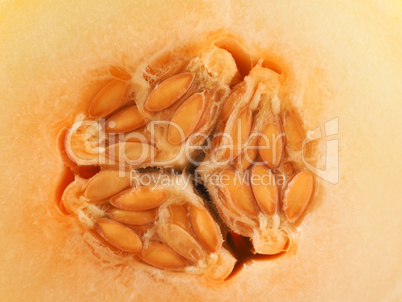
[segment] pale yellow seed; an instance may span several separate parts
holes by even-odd
[[[287,111],[284,114],[284,128],[286,136],[286,145],[292,150],[296,151],[300,151],[302,147],[303,135],[303,133],[299,122],[295,116],[291,113],[291,112]]]
[[[313,193],[314,187],[314,179],[312,175],[309,171],[305,170],[296,174],[290,182],[284,194],[283,205],[283,209],[286,217],[289,222],[295,222],[301,215],[304,211]]]
[[[61,203],[66,212],[69,214],[73,213],[77,211],[79,207],[83,205],[83,203],[80,199],[81,195],[82,197],[83,188],[85,185],[85,180],[81,179],[82,178],[78,178],[68,185],[64,191],[61,199]]]
[[[244,108],[240,113],[238,117],[235,121],[230,133],[228,133],[232,141],[228,143],[229,147],[225,150],[224,157],[226,159],[230,158],[231,153],[235,159],[241,152],[244,145],[250,133],[251,128],[252,124],[252,112],[248,108]],[[228,141],[227,138],[224,138],[225,141]]]
[[[162,204],[166,200],[168,196],[166,192],[159,189],[153,189],[149,186],[145,187],[141,187],[130,189],[124,191],[118,195],[114,196],[110,201],[112,205],[120,209],[132,211],[144,211],[156,208]]]
[[[274,174],[276,178],[277,185],[280,193],[280,199],[284,198],[283,197],[284,192],[289,182],[293,175],[293,170],[292,166],[290,162],[289,162],[281,164],[277,169],[274,170]]]
[[[130,182],[129,178],[126,172],[122,172],[113,170],[105,170],[100,172],[91,178],[88,182],[85,192],[85,197],[93,201],[97,201],[105,199],[110,197],[118,193],[124,189],[129,186]],[[120,175],[121,172],[124,175]]]
[[[260,232],[255,232],[252,238],[254,248],[258,253],[268,255],[274,255],[282,252],[286,250],[287,242],[288,244],[289,239],[285,232],[281,230],[277,229],[266,228]]]
[[[131,76],[127,71],[120,67],[116,66],[113,66],[109,67],[109,73],[114,77],[121,80],[126,81],[130,80],[131,78]]]
[[[89,115],[92,117],[99,118],[104,117],[108,115],[116,110],[123,105],[127,96],[128,91],[127,84],[120,80],[113,80],[101,89],[92,102],[89,109]]]
[[[106,212],[106,216],[118,222],[130,225],[134,225],[138,226],[145,225],[151,223],[155,221],[157,216],[157,211],[154,209],[143,211],[132,211],[122,210],[114,207],[110,207]]]
[[[248,214],[253,216],[257,215],[256,203],[251,189],[248,184],[246,180],[241,176],[236,173],[231,169],[227,169],[221,173],[222,184],[224,188],[226,188],[229,193],[231,199],[235,205]]]
[[[169,125],[167,137],[169,142],[174,145],[179,144],[188,138],[192,133],[195,129],[202,115],[204,106],[205,98],[203,94],[197,93],[192,96],[188,99],[182,104],[180,106],[175,113],[171,121],[173,123]]]
[[[263,161],[267,164],[269,168],[274,168],[279,165],[282,158],[283,146],[283,136],[281,128],[279,124],[275,122],[271,122],[262,131],[259,140],[259,153]]]
[[[173,223],[178,225],[188,232],[191,233],[191,226],[189,218],[189,213],[185,206],[180,204],[173,204],[168,207],[168,209],[170,214],[170,218],[169,221]]]
[[[64,145],[67,156],[74,162],[80,165],[97,165],[99,161],[99,149],[104,141],[104,136],[101,130],[101,125],[95,121],[82,121],[82,124],[78,128],[72,127],[66,132],[65,140]]]
[[[236,170],[245,171],[246,171],[255,160],[257,157],[259,153],[258,146],[258,140],[257,136],[252,136],[254,137],[250,138],[250,142],[245,147],[242,153],[237,157],[236,158],[234,162],[234,166]]]
[[[217,257],[215,261],[209,264],[205,276],[205,278],[211,282],[218,282],[219,284],[227,278],[233,270],[235,265],[237,261],[235,257],[227,250],[222,248],[218,254],[216,255]]]
[[[141,252],[139,256],[143,261],[155,267],[163,269],[176,270],[181,270],[187,266],[187,262],[180,256],[174,251],[170,248],[160,243],[150,242]]]
[[[160,232],[164,242],[171,248],[180,255],[189,260],[195,263],[203,259],[205,255],[203,250],[197,241],[185,230],[181,227],[172,223],[168,223],[160,228]]]
[[[140,236],[131,229],[127,227],[122,224],[106,218],[102,218],[95,222],[95,229],[102,238],[106,240],[110,244],[119,249],[123,251],[135,253],[139,252],[142,248],[142,242]]]
[[[143,165],[149,162],[152,158],[152,156],[156,154],[155,148],[151,145],[145,143],[128,141],[129,142],[123,142],[111,145],[106,148],[106,153],[109,159],[113,160],[117,163],[118,162],[126,162],[131,165]]]
[[[192,84],[194,80],[194,74],[186,72],[171,77],[165,80],[158,85],[150,94],[145,104],[146,109],[150,111],[159,111],[165,109],[169,107],[176,102],[188,91]]]
[[[219,249],[221,244],[220,239],[219,232],[213,219],[206,209],[192,205],[189,208],[191,224],[196,235],[198,240],[208,249],[213,252],[217,252]]]
[[[112,115],[106,122],[106,131],[112,133],[127,132],[135,130],[142,126],[146,124],[146,119],[142,116],[138,109],[136,105],[133,105],[122,110]]]
[[[224,122],[226,122],[233,111],[235,107],[240,101],[240,100],[247,90],[247,83],[245,82],[241,82],[241,83],[235,86],[232,91],[230,95],[225,102],[222,108],[222,110],[220,114],[220,120]]]
[[[270,216],[274,215],[276,213],[278,202],[278,189],[276,184],[275,177],[271,171],[267,166],[263,165],[254,165],[251,170],[251,181],[252,189],[255,199],[259,206],[262,211],[266,214]]]

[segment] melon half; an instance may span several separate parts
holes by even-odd
[[[402,122],[402,5],[400,1],[292,1],[288,0],[252,1],[128,1],[63,1],[55,0],[19,1],[3,1],[0,5],[0,172],[0,301],[402,301],[402,205],[401,186]],[[87,244],[85,235],[74,217],[61,213],[57,206],[58,188],[65,168],[59,154],[57,137],[61,129],[73,122],[76,114],[87,109],[102,80],[98,71],[111,66],[123,66],[132,73],[158,53],[178,50],[185,45],[201,41],[210,33],[223,31],[237,37],[250,47],[263,50],[273,58],[285,63],[293,77],[293,102],[308,129],[320,128],[322,149],[321,159],[332,155],[331,164],[315,167],[322,177],[315,201],[299,230],[295,250],[284,256],[265,261],[251,261],[234,277],[218,285],[210,286],[187,274],[170,272],[140,265],[121,265],[118,258],[100,262],[96,248]],[[324,176],[326,168],[339,173]]]

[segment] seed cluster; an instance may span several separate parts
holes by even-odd
[[[75,180],[68,185],[63,194],[61,204],[67,214],[75,215],[85,227],[99,235],[100,240],[117,253],[131,253],[140,261],[157,268],[175,271],[190,271],[209,280],[222,281],[232,272],[236,260],[223,239],[228,231],[250,238],[256,253],[271,255],[285,251],[290,245],[292,226],[303,214],[314,193],[314,177],[304,167],[301,159],[304,131],[296,112],[280,98],[283,78],[276,66],[258,59],[233,37],[223,36],[207,41],[198,51],[174,61],[160,58],[144,69],[130,73],[121,68],[109,67],[110,80],[96,95],[85,113],[77,115],[75,123],[66,131],[64,151],[74,167],[99,167],[97,173],[87,178],[75,172]],[[184,181],[190,170],[196,172],[209,194],[209,198],[201,197],[191,182]],[[168,181],[164,183],[153,182],[145,184],[136,183],[133,178],[163,174]],[[219,224],[214,218],[215,213],[220,216]],[[169,169],[174,169],[175,174],[168,174]]]

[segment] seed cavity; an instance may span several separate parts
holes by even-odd
[[[79,114],[70,128],[60,133],[59,138],[65,138],[63,146],[60,140],[58,145],[68,173],[57,194],[61,211],[73,217],[107,247],[114,251],[117,258],[132,253],[130,257],[157,268],[200,275],[207,283],[218,283],[234,276],[239,268],[252,259],[264,257],[277,258],[286,252],[298,240],[293,240],[300,228],[298,223],[313,196],[315,183],[313,175],[305,169],[301,150],[304,132],[298,113],[289,100],[282,99],[283,78],[280,74],[283,67],[271,62],[271,57],[260,57],[261,52],[253,52],[233,37],[218,35],[191,58],[192,48],[156,57],[144,70],[129,70],[122,66],[109,66],[103,78],[111,80],[94,96],[86,114]],[[312,148],[309,153],[312,160],[317,153]],[[135,183],[129,181],[134,172]]]

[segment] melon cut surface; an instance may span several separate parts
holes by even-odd
[[[402,141],[401,137],[402,67],[402,5],[400,1],[318,1],[309,3],[292,1],[172,1],[40,1],[5,1],[0,4],[0,172],[0,301],[166,301],[268,301],[400,301],[402,297],[402,206],[400,188]],[[56,204],[58,184],[65,170],[58,151],[58,133],[71,124],[78,113],[86,110],[97,91],[107,82],[101,75],[109,66],[122,66],[131,71],[144,67],[143,63],[160,51],[173,50],[179,45],[201,40],[208,34],[222,29],[272,55],[273,60],[285,61],[296,84],[289,93],[307,129],[322,127],[321,133],[339,142],[339,180],[334,184],[323,180],[310,213],[300,227],[296,250],[276,259],[249,263],[237,276],[216,287],[207,286],[186,274],[164,271],[138,264],[121,265],[121,259],[111,258],[101,261],[105,247],[93,241],[72,216],[62,214]],[[334,133],[324,123],[338,119],[339,130]]]

